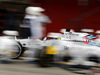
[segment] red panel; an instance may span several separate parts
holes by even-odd
[[[95,0],[89,0],[89,3],[87,3],[83,5],[78,5],[78,0],[35,0],[34,2],[38,5],[46,9],[46,14],[51,18],[52,22],[51,24],[48,24],[47,28],[47,32],[58,32],[60,29],[65,28],[74,28],[77,32],[78,30],[79,29],[85,27],[85,28],[89,28],[100,29],[100,13],[98,7],[100,7],[100,2]]]

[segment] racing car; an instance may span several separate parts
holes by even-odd
[[[49,36],[45,38],[45,43],[44,41],[45,45],[43,46],[45,46],[42,51],[44,53],[40,53],[42,54],[41,57],[42,57],[41,59],[41,63],[43,66],[47,66],[51,64],[50,63],[54,61],[55,62],[64,62],[68,61],[73,65],[82,65],[89,66],[94,65],[100,62],[100,44],[98,44],[100,43],[93,41],[97,38],[87,33],[71,32],[70,33],[70,29],[65,29],[67,30],[63,33],[65,34],[57,33],[51,33],[48,35]],[[48,37],[53,38],[51,39],[47,39]]]
[[[63,33],[65,34],[59,33],[49,33],[49,35],[42,40],[39,39],[35,40],[37,42],[32,42],[32,40],[28,38],[29,39],[18,39],[16,38],[12,41],[15,41],[16,44],[14,44],[18,46],[15,47],[16,50],[13,52],[11,53],[14,55],[10,57],[13,58],[17,58],[21,56],[24,52],[24,49],[28,47],[28,48],[33,47],[34,47],[39,51],[37,55],[37,58],[38,56],[40,60],[40,64],[43,66],[50,66],[52,62],[65,62],[69,61],[70,63],[74,65],[78,64],[85,65],[93,65],[97,63],[99,63],[100,53],[99,55],[100,51],[100,44],[98,44],[100,43],[93,41],[97,38],[87,33],[71,32],[70,33],[70,29],[65,29],[67,30]],[[11,44],[13,47],[14,45],[12,45],[13,43]]]

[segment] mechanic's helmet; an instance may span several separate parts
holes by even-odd
[[[29,6],[31,7],[27,7],[25,10],[25,11],[27,14],[36,15],[40,15],[42,11],[43,13],[44,11],[44,9],[40,7],[35,7]]]

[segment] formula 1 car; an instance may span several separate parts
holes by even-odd
[[[45,66],[49,66],[51,62],[63,62],[68,61],[73,65],[86,65],[84,66],[88,65],[89,66],[94,65],[100,62],[100,45],[99,43],[94,41],[94,39],[95,39],[97,38],[93,36],[88,34],[89,33],[84,33],[70,32],[69,28],[66,33],[65,31],[64,34],[55,33],[51,33],[48,37],[49,37],[53,38],[48,40],[45,39],[45,46],[42,51],[44,53],[41,53],[41,65]]]
[[[69,61],[73,64],[90,65],[92,65],[99,62],[100,52],[100,44],[97,42],[95,42],[96,37],[93,36],[87,33],[81,33],[73,32],[69,32],[67,28],[67,32],[64,32],[64,34],[58,33],[49,33],[49,35],[42,40],[38,39],[34,41],[36,42],[32,42],[32,40],[28,38],[29,39],[17,39],[16,37],[15,42],[16,42],[18,47],[16,48],[15,46],[15,49],[17,49],[17,52],[13,53],[14,55],[10,58],[18,58],[22,55],[25,50],[23,49],[28,48],[34,48],[38,50],[36,51],[39,51],[37,55],[37,58],[38,56],[40,60],[40,64],[43,66],[48,66],[48,63],[50,66],[50,62],[55,62],[53,61],[57,62],[64,61]]]
[[[36,42],[32,42],[32,40],[28,38],[29,39],[18,39],[16,38],[12,41],[16,41],[15,42],[17,46],[12,49],[14,50],[14,48],[16,49],[13,53],[12,51],[12,56],[9,58],[16,58],[20,57],[23,53],[24,52],[23,48],[34,48],[38,50],[36,51],[39,51],[37,55],[37,58],[38,56],[40,60],[40,64],[43,66],[50,66],[52,62],[59,62],[63,61],[64,62],[68,61],[74,65],[76,64],[87,65],[93,65],[97,63],[99,63],[100,53],[99,55],[100,51],[100,44],[98,43],[93,40],[97,38],[93,36],[88,34],[89,33],[84,33],[70,32],[70,30],[66,29],[68,30],[63,33],[65,34],[57,33],[52,33],[50,34],[42,40],[38,39],[34,41]],[[12,42],[12,47],[14,46]],[[5,46],[7,46],[6,44]]]

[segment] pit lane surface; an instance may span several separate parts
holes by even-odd
[[[2,64],[1,62],[0,67],[0,75],[85,75],[85,73],[91,72],[88,70],[80,70],[74,69],[78,71],[76,72],[70,71],[66,69],[59,67],[55,66],[57,67],[53,66],[55,67],[43,67],[45,68],[41,67],[40,67],[36,64],[29,64],[24,62],[26,61],[20,60],[12,60],[12,63],[8,64]],[[94,75],[100,75],[100,73],[97,74],[97,73]]]
[[[82,74],[73,73],[73,72],[67,70],[60,67],[47,67],[49,68],[45,67],[46,68],[40,67],[36,64],[30,64],[26,63],[22,60],[12,60],[12,63],[8,64],[0,64],[0,75],[84,75]],[[82,70],[83,74],[85,72],[89,72],[86,70]],[[100,73],[98,74],[99,75]]]

